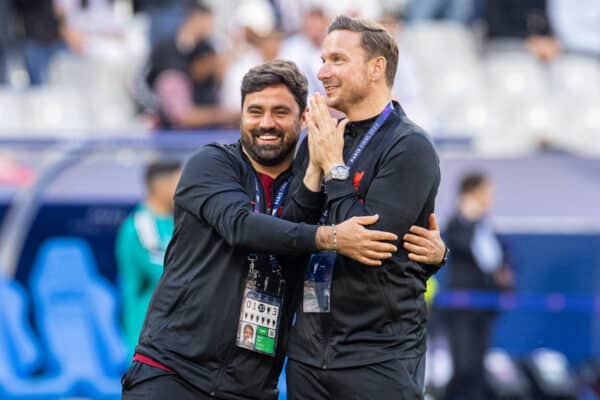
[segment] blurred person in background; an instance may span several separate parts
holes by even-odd
[[[14,38],[14,13],[11,1],[0,1],[0,85],[4,84],[9,80],[7,75],[8,71],[7,60],[10,46],[13,44]]]
[[[53,0],[12,0],[21,26],[20,35],[23,56],[31,85],[41,85],[47,81],[48,68],[52,59],[58,52],[70,50],[76,53],[82,53],[84,46],[84,39],[79,31],[69,26],[61,9]]]
[[[466,23],[475,15],[475,2],[478,0],[409,0],[406,9],[407,20],[412,23],[422,21],[438,19],[448,20],[462,23]]]
[[[399,17],[390,12],[385,11],[379,21],[388,31],[398,43],[399,51],[398,65],[392,89],[392,98],[398,101],[406,111],[410,114],[414,108],[420,106],[423,100],[419,93],[419,85],[415,71],[415,65],[410,53],[403,51],[402,43],[403,23]]]
[[[550,20],[550,24],[557,40],[559,41],[562,49],[567,52],[596,57],[600,57],[600,1],[596,0],[578,0],[576,3],[571,0],[548,0],[548,13]]]
[[[233,48],[228,51],[227,59],[220,95],[220,104],[230,113],[236,113],[239,117],[240,113],[241,96],[239,90],[244,75],[252,67],[277,58],[279,53],[283,34],[277,30],[275,15],[272,5],[266,0],[245,0],[234,10],[234,27],[232,32]]]
[[[321,83],[317,78],[318,71],[322,63],[320,46],[327,33],[327,26],[331,20],[323,3],[316,0],[312,0],[307,6],[303,13],[301,31],[285,39],[282,44],[278,58],[294,61],[302,72],[307,76],[308,82],[309,93],[313,94],[317,92],[325,93]]]
[[[541,61],[550,61],[559,56],[561,49],[559,43],[553,35],[552,28],[548,18],[547,0],[488,0],[485,8],[484,19],[486,26],[486,37],[488,41],[488,45],[491,49],[498,48],[499,50],[517,48],[524,48]]]
[[[151,296],[163,272],[163,261],[165,252],[173,231],[173,198],[181,169],[179,162],[171,161],[156,161],[149,164],[146,168],[145,175],[146,195],[142,204],[138,205],[123,223],[119,230],[116,243],[116,256],[118,268],[118,278],[123,305],[122,310],[122,316],[127,346],[131,355],[133,354]]]
[[[500,241],[486,217],[494,203],[494,187],[489,177],[481,173],[472,173],[464,176],[460,184],[458,204],[456,214],[449,220],[444,236],[452,252],[451,260],[447,270],[447,289],[452,290],[495,291],[509,289],[513,284],[512,272],[507,263],[507,258]],[[479,400],[488,398],[484,374],[484,358],[489,345],[492,323],[495,315],[494,311],[475,309],[456,309],[445,312],[448,339],[453,363],[453,375],[446,389],[445,399]]]
[[[186,12],[190,6],[193,6],[199,0],[132,0],[133,13],[143,13],[148,16],[150,20],[149,39],[151,47],[153,47],[164,39],[175,36],[180,26],[186,18]]]
[[[231,112],[219,106],[218,101],[220,82],[220,72],[218,56],[210,40],[212,29],[212,12],[204,6],[196,3],[188,8],[187,16],[174,37],[163,39],[152,49],[148,64],[147,81],[157,101],[158,125],[159,129],[191,129],[233,126],[238,120],[240,111]]]
[[[55,7],[59,12],[61,19],[81,41],[81,54],[87,57],[94,57],[103,62],[109,61],[114,64],[127,63],[127,54],[123,46],[124,34],[126,26],[131,16],[118,13],[115,7],[115,0],[54,0]]]

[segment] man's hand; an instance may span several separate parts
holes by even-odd
[[[410,260],[425,264],[438,265],[442,263],[446,247],[441,237],[440,231],[436,221],[435,215],[432,213],[429,218],[429,230],[418,226],[411,226],[408,233],[403,236],[403,247],[409,252],[408,256]]]
[[[348,120],[343,120],[338,124],[336,120],[332,118],[323,96],[318,93],[310,100],[310,111],[308,112],[306,121],[308,129],[310,158],[312,162],[319,166],[326,174],[335,166],[344,164],[343,156],[344,130]]]
[[[398,250],[396,246],[387,242],[398,240],[397,235],[388,232],[366,229],[365,225],[371,225],[377,222],[379,216],[375,215],[373,216],[353,217],[336,226],[336,238],[337,246],[334,246],[333,239],[333,228],[330,226],[320,226],[317,232],[317,247],[321,250],[335,250],[339,253],[363,264],[371,266],[382,266],[382,261],[389,258]]]

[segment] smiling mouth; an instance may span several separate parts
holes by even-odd
[[[324,86],[324,88],[326,92],[327,93],[328,93],[338,88],[340,86],[334,85],[326,85],[328,86]]]
[[[255,137],[262,142],[272,143],[280,140],[282,138],[278,135],[270,134],[262,134]]]

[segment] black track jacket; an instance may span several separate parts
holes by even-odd
[[[165,255],[165,270],[151,301],[136,351],[161,363],[203,392],[224,399],[257,399],[274,400],[278,397],[277,384],[282,365],[289,329],[304,271],[306,254],[315,250],[316,225],[298,224],[254,212],[256,173],[238,143],[231,145],[208,145],[192,156],[185,166],[175,194],[174,233]],[[293,255],[290,260],[280,258],[287,284],[279,338],[277,345],[278,354],[275,358],[236,347],[235,341],[244,285],[248,270],[247,255],[251,251]],[[300,179],[293,180],[283,210],[283,218],[296,221],[318,221],[323,194],[309,192],[302,184],[305,165],[294,164]],[[140,376],[125,376],[126,380],[132,381],[148,379],[148,374],[166,374],[157,368],[141,368]],[[288,171],[277,178],[273,186],[274,193],[292,172]],[[306,152],[306,145],[298,153]],[[261,204],[265,204],[263,194]]]
[[[426,308],[423,295],[427,278],[438,268],[410,261],[400,242],[398,251],[380,267],[370,267],[338,255],[333,274],[331,293],[331,314],[304,314],[300,305],[297,312],[297,320],[290,336],[288,356],[292,359],[323,369],[351,367],[376,363],[397,358],[411,358],[421,355],[425,350]],[[440,180],[439,160],[432,144],[423,131],[408,119],[398,103],[394,103],[394,110],[354,164],[349,179],[345,181],[330,181],[325,188],[331,223],[339,223],[351,217],[378,214],[381,219],[370,228],[396,233],[401,238],[413,224],[427,227],[429,214],[434,211],[434,202]],[[344,159],[348,159],[355,147],[374,121],[375,117],[369,120],[348,123],[345,134]]]

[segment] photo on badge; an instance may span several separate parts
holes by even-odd
[[[241,345],[249,349],[253,349],[254,348],[256,332],[256,326],[248,323],[243,326],[242,332],[241,330],[242,336],[237,340]]]

